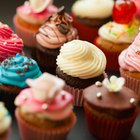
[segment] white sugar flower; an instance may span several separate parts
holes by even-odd
[[[125,79],[121,77],[119,78],[118,78],[115,76],[111,76],[110,79],[106,78],[103,80],[103,85],[111,92],[116,92],[120,91],[125,83]]]

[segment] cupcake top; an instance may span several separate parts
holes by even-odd
[[[0,134],[4,133],[9,127],[10,127],[11,123],[12,120],[10,115],[8,111],[5,107],[3,102],[0,102]]]
[[[6,24],[4,24],[0,22],[0,62],[9,57],[13,56],[17,53],[22,53],[23,43],[22,39],[20,38],[15,34],[14,33],[12,29]]]
[[[116,21],[111,21],[105,24],[100,27],[98,32],[101,37],[106,40],[110,41],[114,43],[129,43],[133,42],[135,38],[139,31],[139,26],[140,26],[138,21],[137,20],[133,20],[135,21],[131,22],[131,24],[121,24],[114,22]]]
[[[16,54],[16,56],[10,57],[6,59],[1,63],[0,70],[0,83],[3,84],[16,86],[21,88],[25,88],[27,85],[25,81],[27,78],[31,78],[34,79],[40,76],[41,74],[41,72],[39,68],[37,62],[32,59],[25,56],[19,55],[21,54]]]
[[[106,58],[103,52],[94,45],[86,41],[78,40],[73,40],[63,45],[60,50],[60,53],[57,58],[57,64],[61,71],[62,71],[68,75],[75,77],[81,78],[82,79],[86,79],[96,77],[102,74],[103,74],[104,71],[106,66]]]
[[[77,16],[83,18],[96,18],[101,19],[106,18],[112,15],[112,10],[114,2],[113,0],[78,0],[73,4],[72,8],[72,12]]]
[[[25,3],[17,8],[16,12],[19,17],[25,21],[32,24],[41,24],[39,25],[43,24],[50,15],[57,11],[57,10],[56,6],[52,5],[53,1],[54,0],[28,0],[30,1],[25,1]]]
[[[123,50],[119,56],[119,59],[118,59],[120,67],[126,70],[133,72],[140,72],[140,32],[136,37],[134,41],[127,49]]]
[[[124,117],[132,115],[134,112],[138,102],[138,98],[136,94],[130,89],[126,87],[124,87],[125,80],[122,77],[118,78],[115,76],[111,76],[110,79],[105,78],[101,84],[101,82],[97,82],[93,85],[89,87],[84,90],[84,98],[86,102],[84,103],[88,103],[93,109],[98,111],[104,114],[108,114],[108,116],[118,118],[124,118]]]
[[[78,38],[77,30],[72,26],[72,21],[73,21],[71,17],[65,12],[65,8],[63,7],[61,7],[56,13],[51,16],[39,30],[37,34],[36,35],[36,39],[38,44],[39,44],[43,47],[53,49],[60,48],[64,43]]]
[[[68,117],[70,114],[72,110],[72,99],[73,101],[72,95],[62,89],[64,85],[65,84],[63,80],[52,75],[48,73],[43,73],[40,77],[34,80],[28,79],[27,82],[30,87],[21,91],[19,95],[16,97],[15,101],[15,105],[20,107],[22,112],[27,113],[31,113],[36,114],[36,116],[43,119],[47,119],[55,121],[62,120]]]

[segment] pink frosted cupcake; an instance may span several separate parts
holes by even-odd
[[[97,81],[101,81],[103,80],[105,75],[104,71],[106,66],[106,58],[103,52],[94,45],[86,41],[77,40],[73,40],[63,45],[60,50],[60,54],[58,56],[56,61],[57,61],[56,75],[64,80],[65,80],[66,84],[64,89],[72,94],[74,98],[73,103],[76,106],[82,106],[83,104],[83,89],[93,84]]]
[[[105,140],[122,140],[126,139],[129,135],[131,131],[133,125],[139,112],[138,103],[138,96],[130,89],[124,86],[123,86],[125,81],[124,78],[118,78],[115,76],[111,76],[110,79],[104,79],[102,83],[98,81],[93,85],[89,87],[84,90],[84,108],[88,125],[88,130],[89,128],[90,133],[97,137],[98,139]]]
[[[129,49],[124,50],[119,56],[120,73],[122,77],[124,77],[126,80],[126,86],[130,88],[135,91],[136,94],[138,94],[140,100],[140,33],[139,33],[132,44],[127,48]]]
[[[39,28],[48,18],[52,13],[56,12],[57,8],[52,4],[53,0],[30,0],[23,3],[25,4],[18,7],[17,6],[16,13],[13,20],[15,28],[16,31],[18,35],[22,38],[25,45],[29,47],[34,47],[35,45],[35,40],[34,36],[36,32],[37,32]]]
[[[27,80],[28,85],[29,84],[30,88],[25,89],[22,91],[20,93],[17,97],[14,103],[18,106],[15,113],[16,113],[16,119],[17,119],[20,132],[21,139],[25,140],[44,140],[48,139],[53,140],[61,140],[65,139],[67,135],[70,130],[74,125],[76,120],[76,118],[72,110],[72,96],[67,92],[63,90],[62,89],[64,85],[64,81],[54,76],[47,73],[45,73],[37,79],[35,80],[30,80],[32,79]]]
[[[5,59],[9,57],[15,56],[18,53],[22,54],[23,53],[22,48],[23,50],[23,43],[22,39],[21,39],[15,34],[14,33],[12,29],[6,24],[4,24],[0,22],[0,62],[1,62]]]

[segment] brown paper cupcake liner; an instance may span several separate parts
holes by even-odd
[[[120,75],[125,78],[126,83],[125,81],[125,86],[131,89],[138,95],[140,101],[140,80],[129,76],[124,72],[122,68],[120,68]]]
[[[73,117],[71,122],[72,123],[66,126],[63,126],[59,128],[49,129],[51,130],[39,129],[39,128],[29,124],[29,123],[22,119],[22,118],[19,113],[19,111],[20,110],[16,109],[15,114],[17,120],[20,133],[21,139],[24,140],[65,140],[70,130],[74,125],[76,121],[76,118],[73,112]]]
[[[129,135],[133,125],[139,112],[139,108],[137,107],[133,115],[127,118],[120,119],[109,119],[98,116],[94,113],[93,113],[91,109],[89,109],[84,103],[84,108],[87,122],[88,126],[88,128],[91,134],[92,134],[98,138],[104,140],[121,140],[127,138]]]

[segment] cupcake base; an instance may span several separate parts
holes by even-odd
[[[129,135],[132,127],[134,123],[139,112],[139,108],[137,107],[133,115],[128,117],[129,118],[116,119],[104,118],[94,113],[87,103],[85,101],[84,104],[84,108],[87,121],[88,125],[88,128],[91,134],[92,134],[98,138],[104,140],[122,140],[126,139]]]
[[[63,126],[57,128],[57,127],[52,128],[54,129],[42,129],[33,125],[32,125],[28,122],[23,119],[20,113],[19,109],[16,109],[15,113],[18,124],[19,129],[20,131],[20,135],[22,140],[65,140],[70,130],[74,125],[76,121],[76,118],[73,112],[71,115],[70,118],[71,121],[67,124]]]

